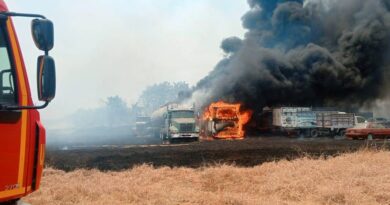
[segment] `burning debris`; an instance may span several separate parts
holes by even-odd
[[[252,115],[252,111],[242,111],[242,104],[231,104],[220,101],[215,103],[211,103],[206,109],[203,114],[202,121],[202,135],[205,137],[211,137],[219,139],[241,139],[245,137],[244,127],[250,120]]]
[[[390,3],[386,0],[329,0],[325,1],[317,0],[249,0],[250,10],[242,17],[243,25],[248,31],[243,39],[232,37],[223,41],[221,47],[226,52],[226,57],[220,61],[213,71],[198,83],[193,93],[193,99],[203,98],[201,104],[205,106],[220,99],[230,103],[242,102],[245,107],[258,111],[267,106],[289,105],[304,106],[348,106],[359,107],[373,103],[376,99],[383,99],[387,94],[387,80],[389,76],[390,8]]]

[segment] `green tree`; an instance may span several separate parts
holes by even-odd
[[[110,98],[109,96],[105,102],[105,109],[108,122],[106,123],[110,126],[125,125],[130,123],[130,113],[126,103],[123,99],[118,96],[111,96]]]
[[[166,82],[162,82],[164,83],[155,84],[146,88],[141,95],[136,105],[135,105],[139,111],[138,115],[149,115],[161,106],[165,104],[170,102],[174,102],[178,100],[179,94],[188,93],[190,89],[189,85],[185,82],[178,82],[174,83]]]

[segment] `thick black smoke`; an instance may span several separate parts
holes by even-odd
[[[390,0],[289,0],[249,0],[250,10],[242,17],[243,25],[248,31],[243,40],[236,37],[225,39],[222,43],[221,47],[227,55],[218,64],[212,72],[198,83],[194,92],[194,97],[205,96],[205,104],[212,101],[223,100],[231,102],[242,102],[251,109],[260,109],[265,106],[291,105],[308,106],[362,106],[385,97],[388,91],[386,88],[390,70],[389,57],[390,35]]]

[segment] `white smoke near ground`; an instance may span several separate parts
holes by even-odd
[[[190,91],[189,85],[184,82],[177,82],[175,83],[165,82],[155,84],[144,89],[137,102],[133,104],[127,104],[123,97],[117,96],[108,97],[100,103],[102,104],[96,108],[80,109],[66,117],[62,118],[60,123],[57,121],[47,125],[51,128],[47,131],[51,137],[47,141],[50,146],[63,145],[83,145],[126,144],[138,144],[159,143],[159,139],[145,132],[145,136],[140,136],[137,132],[135,124],[138,117],[150,117],[154,111],[158,109],[163,105],[168,103],[177,101],[179,96]]]

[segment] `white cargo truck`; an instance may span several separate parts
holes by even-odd
[[[330,136],[334,137],[337,136],[344,136],[346,129],[354,127],[357,123],[364,123],[365,120],[359,116],[355,116],[355,114],[336,111],[331,111],[324,109],[319,108],[301,107],[282,107],[273,109],[273,126],[278,130],[284,132],[294,132],[301,136],[307,137]]]
[[[152,129],[155,135],[159,136],[164,144],[167,143],[186,141],[199,141],[199,129],[196,122],[196,117],[194,107],[192,107],[175,103],[170,103],[163,106],[159,109],[154,112],[151,117],[151,123]]]

